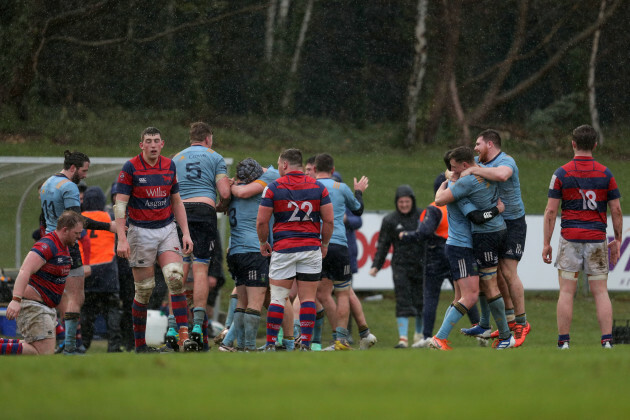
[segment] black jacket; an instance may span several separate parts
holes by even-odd
[[[409,196],[412,200],[412,210],[406,214],[401,213],[396,205],[396,210],[385,216],[382,222],[377,248],[372,266],[381,269],[384,263],[390,248],[393,244],[392,268],[395,270],[416,271],[422,274],[422,269],[424,262],[424,246],[423,242],[413,241],[403,243],[398,237],[400,231],[416,230],[421,212],[416,206],[415,194],[409,185],[400,185],[396,191],[395,204],[400,197]]]

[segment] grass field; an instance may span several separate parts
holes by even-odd
[[[316,418],[412,418],[454,416],[477,419],[498,416],[512,418],[625,418],[630,408],[628,373],[630,369],[630,346],[618,345],[611,351],[601,350],[593,300],[580,290],[576,298],[570,351],[558,351],[555,345],[557,338],[555,308],[557,293],[526,292],[527,314],[533,329],[522,348],[497,352],[459,334],[458,329],[468,325],[462,320],[450,337],[456,351],[440,352],[423,349],[393,350],[397,336],[392,292],[385,292],[383,301],[363,302],[367,318],[379,342],[371,351],[304,353],[224,353],[145,355],[104,353],[104,342],[96,342],[86,357],[66,358],[61,356],[0,358],[0,410],[2,418],[162,418],[185,416],[242,418],[248,416]],[[366,210],[393,210],[395,186],[406,183],[413,187],[421,207],[432,200],[433,177],[443,170],[441,156],[454,143],[446,139],[408,151],[389,147],[400,143],[400,128],[390,123],[358,128],[310,119],[267,120],[260,117],[208,118],[215,127],[215,149],[236,162],[251,155],[264,164],[275,164],[280,149],[299,146],[308,155],[328,150],[347,181],[363,173],[370,177],[370,186],[365,195]],[[186,146],[188,117],[177,113],[132,113],[120,110],[90,111],[70,116],[62,110],[44,109],[28,122],[0,118],[0,156],[61,156],[65,148],[83,150],[91,156],[132,156],[138,153],[137,133],[150,124],[161,128],[167,140],[164,155],[174,153]],[[519,166],[523,196],[528,214],[542,214],[546,201],[546,191],[552,171],[571,157],[569,147],[544,149],[520,140],[508,140],[504,149],[514,155]],[[27,185],[60,169],[52,165],[0,178],[0,192],[4,200],[0,210],[0,267],[14,267],[14,230],[17,205]],[[600,159],[614,171],[624,197],[630,173],[623,134],[608,138]],[[36,227],[40,207],[36,192],[32,190],[24,203],[21,231],[23,257],[31,246],[30,232]],[[615,292],[612,296],[615,319],[630,320],[630,295]],[[97,175],[104,168],[92,167],[87,184],[108,188],[118,169]],[[453,292],[443,292],[434,331],[438,329]],[[0,166],[0,177],[17,168]],[[328,325],[324,330],[324,341],[331,333]]]
[[[365,314],[380,342],[369,351],[304,353],[220,353],[214,347],[209,353],[145,355],[104,353],[104,342],[97,342],[86,356],[72,358],[60,356],[3,358],[0,362],[0,393],[7,418],[116,418],[133,416],[139,418],[165,418],[188,415],[241,418],[253,416],[316,418],[421,418],[425,416],[462,416],[474,419],[497,415],[513,418],[624,418],[629,409],[627,372],[630,368],[630,345],[618,345],[612,350],[601,350],[593,300],[579,293],[576,298],[571,350],[562,352],[556,348],[555,306],[556,293],[527,293],[527,310],[532,329],[523,347],[500,352],[478,347],[475,341],[456,332],[467,323],[460,322],[451,335],[454,351],[442,352],[426,349],[392,349],[397,340],[392,294],[387,293],[382,301],[364,303]],[[630,298],[623,294],[612,294],[615,319],[630,319]],[[453,293],[445,290],[442,294],[437,323],[441,322],[443,312]]]

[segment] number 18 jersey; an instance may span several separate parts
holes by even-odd
[[[612,173],[608,168],[594,160],[592,157],[578,156],[555,171],[549,186],[548,197],[562,200],[561,210],[561,236],[569,242],[600,242],[606,240],[607,214],[607,202],[621,197]]]

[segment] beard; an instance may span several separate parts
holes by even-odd
[[[78,171],[76,171],[72,176],[72,177],[71,181],[78,185],[81,179]]]

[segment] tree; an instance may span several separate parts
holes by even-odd
[[[54,43],[62,43],[84,48],[97,48],[125,44],[147,44],[186,31],[211,25],[225,19],[262,10],[267,7],[266,3],[260,3],[235,9],[227,9],[217,15],[205,15],[202,10],[194,10],[186,15],[185,19],[175,24],[173,17],[175,13],[172,3],[167,4],[165,11],[167,22],[162,30],[157,30],[150,26],[149,33],[137,36],[141,20],[131,18],[137,13],[149,15],[159,13],[158,5],[146,6],[118,0],[100,0],[84,5],[82,1],[75,1],[59,4],[42,0],[35,0],[15,7],[13,23],[15,32],[26,32],[26,37],[21,48],[16,48],[11,61],[8,65],[12,69],[0,73],[0,104],[13,104],[18,110],[20,118],[27,119],[28,115],[25,98],[37,77],[41,54]],[[106,31],[108,19],[126,23],[118,34],[111,36],[111,31]],[[92,39],[85,35],[86,28],[98,28],[109,36]],[[23,31],[24,21],[28,24],[27,30]],[[3,65],[7,65],[3,59]]]
[[[601,29],[597,29],[594,34],[592,43],[591,54],[588,71],[588,86],[589,108],[593,128],[599,133],[599,138],[598,142],[600,145],[604,143],[604,135],[600,127],[599,114],[597,106],[595,87],[595,72]],[[598,16],[598,21],[603,18],[603,14],[606,9],[607,0],[601,0],[599,13]]]
[[[418,0],[417,9],[418,10],[415,31],[414,54],[414,58],[412,70],[408,85],[407,104],[407,135],[405,143],[405,147],[409,147],[416,142],[417,132],[418,99],[426,69],[427,51],[426,27],[427,5],[427,0]]]
[[[555,22],[533,22],[530,13],[531,1],[523,0],[517,2],[518,7],[511,35],[511,43],[501,58],[495,61],[489,60],[479,60],[484,65],[478,68],[476,73],[457,83],[456,67],[460,72],[462,67],[460,62],[466,60],[470,62],[468,55],[462,57],[457,50],[461,21],[460,17],[462,2],[443,0],[443,15],[441,24],[452,33],[446,37],[447,46],[439,69],[441,80],[437,85],[434,93],[432,110],[425,133],[425,142],[431,142],[435,136],[441,118],[448,103],[449,109],[462,133],[462,143],[468,143],[470,139],[469,127],[484,124],[489,116],[499,107],[513,101],[533,87],[560,63],[567,53],[594,34],[612,16],[622,0],[614,0],[603,12],[595,22],[581,26],[579,18],[590,6],[581,2],[558,3],[555,10],[544,9],[549,19],[555,19]],[[541,51],[549,55],[545,58]],[[448,90],[448,102],[445,94]]]

